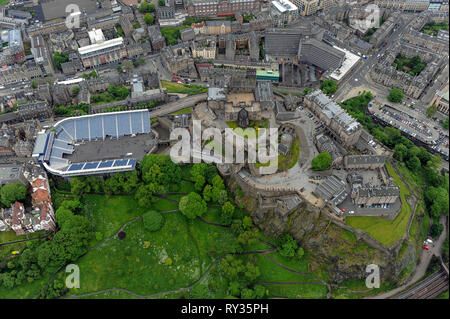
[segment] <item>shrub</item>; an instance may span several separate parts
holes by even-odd
[[[152,210],[143,215],[143,222],[146,229],[152,232],[160,230],[163,225],[164,219],[162,215],[156,211]]]

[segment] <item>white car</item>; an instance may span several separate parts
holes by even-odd
[[[347,212],[350,214],[354,214],[354,211],[353,210],[351,211]]]

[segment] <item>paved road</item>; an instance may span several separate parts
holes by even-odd
[[[202,94],[194,95],[183,98],[181,98],[178,100],[161,106],[154,110],[150,112],[150,118],[152,118],[169,114],[173,112],[175,112],[185,108],[191,107],[198,103],[202,101],[206,101],[207,99],[207,95],[208,94],[204,93]]]
[[[421,254],[419,263],[416,267],[415,273],[414,274],[408,283],[395,289],[383,294],[366,298],[369,299],[385,299],[390,298],[406,289],[408,287],[419,281],[424,276],[430,262],[433,254],[437,256],[441,256],[441,252],[442,246],[447,236],[448,231],[448,227],[447,220],[446,216],[441,216],[440,221],[445,227],[443,232],[439,238],[435,241],[434,246],[431,246],[429,251],[423,249]]]

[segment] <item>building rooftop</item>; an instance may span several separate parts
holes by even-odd
[[[120,37],[119,38],[115,38],[110,40],[105,41],[101,43],[97,43],[82,47],[78,49],[80,55],[84,55],[101,50],[107,49],[115,46],[119,46],[123,45],[123,39],[124,38]]]
[[[287,0],[275,0],[271,2],[272,6],[276,8],[279,12],[295,11],[298,10],[297,6],[296,6],[291,2]]]

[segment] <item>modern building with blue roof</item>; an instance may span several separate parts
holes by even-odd
[[[134,170],[137,162],[136,158],[108,158],[104,160],[88,161],[73,163],[68,159],[76,150],[79,145],[95,141],[98,143],[102,143],[107,140],[118,140],[127,136],[134,137],[141,134],[151,134],[150,118],[148,110],[133,110],[129,111],[106,113],[66,118],[56,123],[50,132],[40,132],[36,140],[33,153],[33,158],[44,166],[47,171],[55,175],[66,177],[85,175],[103,174]]]

